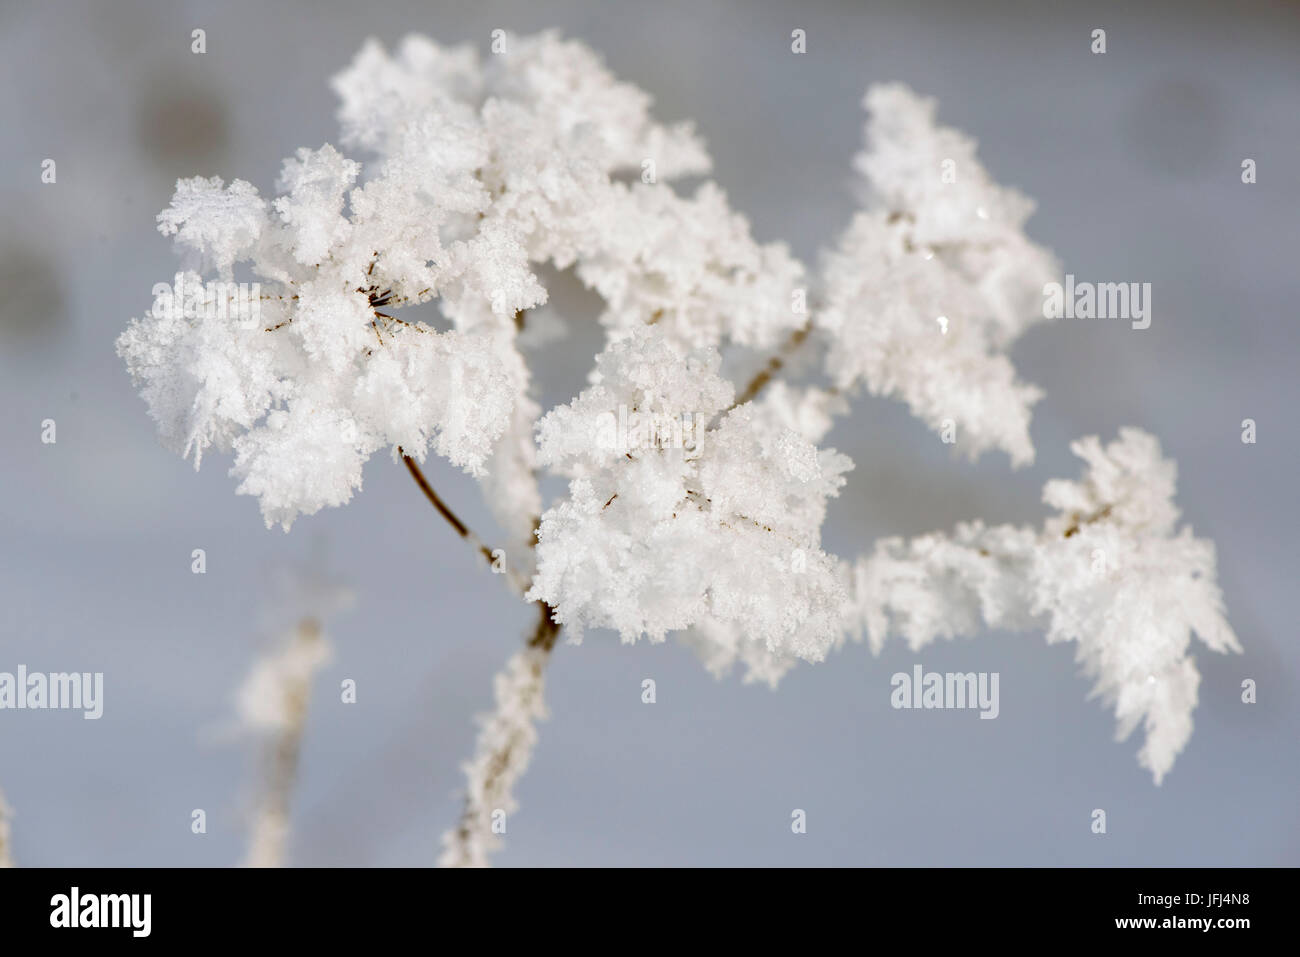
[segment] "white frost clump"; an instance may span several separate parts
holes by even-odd
[[[724,193],[713,183],[704,183],[691,198],[681,197],[666,187],[637,184],[629,188],[617,183],[608,197],[610,205],[594,240],[578,259],[577,275],[607,301],[600,320],[616,339],[649,322],[691,348],[722,345],[726,341],[763,349],[770,348],[805,322],[806,316],[796,310],[795,292],[807,285],[803,265],[792,257],[784,243],[759,244],[752,238],[746,218],[730,210]]]
[[[169,308],[165,296],[117,344],[168,445],[199,463],[205,449],[233,450],[240,492],[258,496],[268,525],[349,501],[370,455],[386,446],[422,461],[429,449],[485,480],[489,501],[511,535],[509,552],[523,567],[540,506],[531,433],[540,410],[529,395],[530,376],[515,342],[517,318],[548,298],[532,267],[540,262],[569,269],[607,298],[610,335],[624,336],[634,323],[659,319],[690,343],[718,345],[723,336],[762,347],[799,322],[790,305],[803,268],[778,244],[759,246],[717,188],[705,183],[692,199],[678,198],[665,181],[709,171],[710,158],[689,124],[661,126],[649,118],[649,95],[613,77],[589,48],[549,32],[531,37],[504,37],[510,55],[481,58],[471,46],[444,48],[423,37],[407,37],[393,58],[372,40],[335,79],[343,143],[375,156],[366,169],[328,145],[285,160],[278,197],[269,203],[246,181],[183,179],[158,225],[199,268],[230,284],[238,266],[261,286],[252,302],[232,300],[219,317]],[[448,334],[395,315],[395,309],[434,300],[457,330]],[[615,177],[641,173],[650,181],[628,185]]]
[[[690,124],[660,125],[650,119],[648,94],[613,77],[588,47],[547,32],[532,37],[504,36],[505,53],[481,60],[472,46],[445,48],[419,36],[405,39],[392,59],[372,40],[333,84],[342,99],[343,142],[392,156],[409,126],[421,122],[446,126],[454,116],[460,143],[481,142],[484,151],[474,172],[489,197],[476,227],[512,236],[530,263],[545,262],[569,269],[607,301],[600,320],[617,339],[641,323],[655,322],[692,347],[722,344],[723,339],[765,348],[804,322],[793,306],[793,293],[805,285],[803,267],[781,243],[759,244],[751,237],[747,220],[732,210],[717,184],[703,183],[691,197],[679,196],[668,184],[676,178],[707,173],[712,161]],[[472,291],[489,300],[499,289],[480,286]]]
[[[983,627],[1013,630],[1046,629],[1048,642],[1075,641],[1084,673],[1095,681],[1094,693],[1115,708],[1120,741],[1142,724],[1147,738],[1137,757],[1159,784],[1190,737],[1200,677],[1189,651],[1193,631],[1214,652],[1241,651],[1224,615],[1222,596],[1216,581],[1214,544],[1194,537],[1188,527],[1175,531],[1179,511],[1173,503],[1176,473],[1175,463],[1162,458],[1157,440],[1138,429],[1122,429],[1119,438],[1104,448],[1095,436],[1075,442],[1071,447],[1088,465],[1079,482],[1056,480],[1045,485],[1044,500],[1059,511],[1039,529],[961,524],[951,536],[934,534],[907,541],[895,537],[878,543],[874,554],[855,563],[852,578],[855,622],[877,652],[888,633],[900,633],[914,650],[936,639],[975,634]]]
[[[664,128],[649,116],[650,96],[631,84],[620,82],[606,69],[599,56],[582,42],[562,39],[555,30],[531,36],[502,36],[505,50],[484,60],[474,45],[442,46],[422,35],[406,36],[391,59],[376,39],[367,41],[350,66],[334,78],[332,85],[342,101],[338,116],[344,130],[344,143],[383,153],[397,130],[453,103],[477,108],[490,99],[517,104],[534,116],[545,117],[560,146],[589,155],[605,169],[638,169],[645,157],[658,157],[661,176],[679,176],[707,172],[711,161],[688,122]]]
[[[825,305],[815,320],[833,341],[827,353],[827,372],[841,389],[864,383],[871,393],[899,397],[931,428],[940,432],[948,419],[955,428],[956,445],[972,458],[991,448],[1003,449],[1017,466],[1034,460],[1028,429],[1031,406],[1043,395],[1039,389],[1019,381],[1004,351],[1026,327],[1042,319],[1042,288],[1057,272],[1052,256],[1026,239],[1021,228],[1034,207],[1029,199],[993,183],[976,158],[974,141],[954,130],[934,125],[935,102],[898,85],[871,87],[863,101],[871,116],[866,128],[867,149],[854,162],[865,179],[868,207],[857,215],[824,265]]]
[[[231,288],[235,262],[246,262],[258,281],[245,295],[226,296],[221,309],[193,306],[164,291],[144,318],[133,321],[117,345],[160,427],[164,443],[200,463],[205,448],[233,449],[240,493],[259,496],[267,526],[349,501],[367,457],[386,446],[422,460],[430,448],[471,472],[479,474],[509,419],[512,403],[507,374],[489,339],[403,322],[385,310],[430,296],[450,270],[432,265],[407,269],[411,256],[447,263],[436,228],[447,213],[420,191],[438,159],[428,156],[423,171],[394,166],[351,194],[352,217],[342,214],[343,197],[358,170],[327,146],[285,162],[282,197],[269,209],[247,183],[197,179],[180,182],[172,207],[159,216],[160,227]],[[182,273],[172,289],[204,286],[200,273]]]
[[[544,514],[539,534],[538,573],[528,597],[548,602],[576,638],[588,626],[613,628],[629,643],[645,633],[653,641],[696,624],[732,626],[770,653],[819,661],[838,635],[843,594],[834,560],[820,549],[820,530],[828,498],[838,493],[851,462],[833,450],[821,451],[793,430],[778,425],[748,404],[731,410],[732,387],[718,375],[718,355],[712,350],[691,354],[655,327],[642,327],[598,356],[594,384],[574,401],[551,412],[538,424],[540,462],[571,478],[568,496]]]

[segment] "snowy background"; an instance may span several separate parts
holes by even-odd
[[[1039,523],[1042,482],[1079,474],[1068,440],[1133,424],[1153,432],[1180,467],[1178,502],[1197,533],[1218,543],[1220,580],[1244,656],[1196,655],[1203,678],[1193,740],[1159,789],[1133,759],[1140,740],[1113,743],[1114,717],[1088,694],[1067,646],[1048,647],[1039,635],[991,634],[910,654],[900,641],[875,659],[860,645],[790,674],[777,692],[710,677],[680,644],[622,646],[607,632],[558,648],[548,674],[550,710],[499,864],[1300,865],[1300,645],[1296,640],[1297,251],[1300,247],[1300,10],[1282,5],[1165,3],[1068,13],[1041,5],[680,2],[579,4],[563,2],[9,2],[0,14],[0,671],[104,671],[105,714],[96,722],[72,712],[0,712],[0,784],[15,809],[14,856],[25,865],[230,865],[240,860],[257,766],[252,742],[228,739],[234,690],[267,637],[258,624],[276,567],[324,552],[357,594],[355,607],[332,624],[336,655],[316,686],[295,806],[295,864],[425,865],[459,809],[460,772],[493,676],[534,621],[424,502],[402,467],[376,455],[355,502],[270,533],[214,455],[200,473],[162,448],[112,344],[177,262],[153,223],[179,175],[242,177],[268,192],[284,155],[337,138],[329,79],[371,34],[390,45],[410,30],[487,47],[490,30],[558,28],[600,50],[615,73],[653,93],[660,120],[695,119],[715,158],[715,176],[762,241],[786,239],[807,263],[845,227],[851,212],[850,161],[861,140],[860,96],[869,82],[899,79],[940,100],[939,121],[976,135],[991,175],[1039,200],[1028,231],[1080,279],[1153,283],[1153,325],[1064,320],[1029,331],[1012,356],[1023,378],[1048,389],[1032,421],[1038,462],[1014,473],[996,452],[973,466],[957,459],[898,403],[863,398],[827,441],[858,463],[827,521],[826,548],[851,559],[880,535],[943,530],[962,518]],[[919,662],[931,671],[999,671],[1002,714],[993,722],[968,711],[893,711],[889,675]],[[551,289],[571,332],[536,353],[544,407],[576,395],[601,339],[589,295],[568,285]],[[486,540],[498,537],[474,483],[439,459],[428,470],[435,487]],[[357,680],[358,704],[338,702],[341,679]],[[1090,833],[1091,809],[1107,810],[1109,834]],[[207,810],[208,834],[190,834],[191,809]],[[1258,445],[1240,443],[1240,421],[1258,421]],[[1258,185],[1239,182],[1244,157],[1258,161]],[[808,54],[789,53],[793,28],[808,31]],[[1107,29],[1108,53],[1088,52],[1094,27]],[[1241,704],[1240,681],[1258,681],[1258,704]],[[207,550],[207,575],[190,574],[192,549]],[[791,809],[807,811],[808,834],[790,833]],[[207,30],[207,54],[189,53],[193,28]],[[640,703],[644,677],[657,680],[658,704]],[[57,160],[57,184],[39,182],[44,157]],[[57,420],[57,445],[39,442],[44,418]]]

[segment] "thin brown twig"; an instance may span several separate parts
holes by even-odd
[[[548,652],[552,650],[563,627],[553,619],[553,608],[541,601],[535,602],[539,609],[539,618],[533,634],[528,642],[528,646]]]
[[[1063,538],[1069,538],[1078,533],[1083,525],[1091,524],[1109,517],[1113,509],[1113,505],[1107,504],[1089,516],[1083,517],[1076,513],[1073,517],[1073,523],[1063,533]]]
[[[497,566],[493,550],[487,547],[450,508],[435,491],[414,459],[399,449],[402,458],[413,479],[429,501],[460,537],[469,542],[486,558],[495,571]],[[562,630],[562,625],[555,620],[555,611],[548,603],[538,600],[533,603],[537,609],[538,617],[532,634],[526,642],[526,648],[535,653],[532,666],[539,681]],[[451,833],[454,851],[449,850],[444,859],[464,861],[475,827],[482,827],[473,798],[467,794],[461,819]],[[488,784],[489,794],[497,779],[508,771],[515,760],[513,745],[508,743],[488,757]],[[521,594],[527,591],[526,584],[512,580]],[[522,775],[527,759],[526,754],[524,766],[515,770]]]
[[[434,490],[416,461],[399,448],[399,453],[416,484],[439,513],[452,527],[460,537],[467,541],[488,563],[494,572],[504,574],[517,592],[522,595],[528,591],[528,582],[516,575],[512,569],[504,565],[505,552],[500,549],[494,549],[484,543],[450,508]]]
[[[453,528],[459,536],[468,541],[491,564],[495,562],[493,550],[486,546],[446,504],[437,494],[423,473],[418,463],[410,456],[399,449],[402,459],[416,484],[439,513]]]
[[[734,402],[731,408],[736,408],[754,399],[761,391],[781,370],[790,356],[798,349],[811,333],[811,323],[808,323],[791,334],[787,340],[760,371],[755,375]]]

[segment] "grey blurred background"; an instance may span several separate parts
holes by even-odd
[[[408,31],[487,46],[490,31],[559,28],[601,50],[615,73],[653,92],[660,119],[696,119],[716,159],[716,177],[762,240],[785,239],[809,263],[851,216],[850,161],[861,140],[860,94],[871,81],[902,80],[940,99],[940,120],[975,134],[992,175],[1040,201],[1029,231],[1081,279],[1152,282],[1155,318],[1146,332],[1094,321],[1039,326],[1015,348],[1022,376],[1048,389],[1033,418],[1037,464],[1013,473],[1001,454],[963,463],[894,402],[862,399],[830,441],[858,463],[826,526],[827,549],[852,558],[882,534],[917,534],[967,518],[1038,523],[1042,482],[1078,474],[1068,441],[1130,424],[1155,432],[1180,466],[1179,502],[1197,534],[1215,539],[1228,610],[1246,654],[1196,653],[1203,677],[1193,741],[1159,789],[1135,761],[1138,738],[1116,745],[1113,715],[1092,700],[1066,646],[1048,647],[1039,635],[990,634],[913,654],[894,643],[876,660],[860,645],[790,674],[778,691],[710,677],[679,644],[622,646],[607,632],[558,648],[549,675],[550,709],[499,864],[1300,865],[1296,604],[1296,266],[1300,139],[1300,16],[1291,5],[1158,3],[1112,6],[810,2],[496,3],[397,2],[4,2],[0,23],[0,669],[104,671],[106,713],[97,723],[68,712],[0,712],[0,785],[15,808],[14,855],[24,865],[230,865],[240,860],[257,768],[252,742],[225,740],[234,690],[267,637],[258,622],[274,568],[326,551],[358,600],[331,628],[337,654],[317,683],[294,810],[293,862],[308,865],[428,865],[459,807],[460,772],[496,672],[532,622],[423,501],[402,468],[377,455],[354,502],[270,533],[214,456],[200,473],[164,449],[112,346],[177,262],[153,223],[180,175],[243,177],[269,192],[284,155],[337,138],[329,79],[371,34],[390,46]],[[1001,716],[891,710],[888,676],[919,661],[928,669],[1001,672]],[[586,318],[537,354],[544,405],[567,401],[581,386],[600,333]],[[431,481],[485,539],[497,534],[472,480],[435,463]],[[592,298],[563,285],[553,294],[569,316],[591,315]],[[357,680],[358,704],[338,703],[339,681]],[[1241,419],[1258,421],[1258,445],[1240,443]],[[1108,835],[1090,833],[1091,809],[1108,811]],[[191,809],[207,810],[208,834],[190,834]],[[190,574],[191,549],[207,550],[207,575]],[[640,703],[642,678],[657,680],[658,704]],[[190,54],[191,29],[207,30],[207,54]],[[1244,677],[1258,681],[1258,704],[1239,702]],[[1107,30],[1108,53],[1088,52],[1093,28]],[[808,834],[790,833],[791,809],[807,811]],[[793,28],[807,30],[808,53],[789,53]],[[1240,162],[1257,160],[1258,184],[1241,184]],[[57,445],[39,442],[44,418],[57,420]],[[45,157],[57,160],[57,185],[39,182]]]

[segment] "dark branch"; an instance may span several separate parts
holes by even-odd
[[[490,565],[495,561],[493,551],[481,542],[478,538],[450,509],[437,494],[424,475],[417,462],[399,449],[403,461],[417,485],[439,513],[456,531],[459,536],[468,541],[483,555]]]
[[[811,332],[811,324],[807,324],[792,334],[776,355],[771,358],[762,370],[752,379],[733,404],[732,409],[753,400],[763,388],[780,372],[789,356],[804,342]]]

